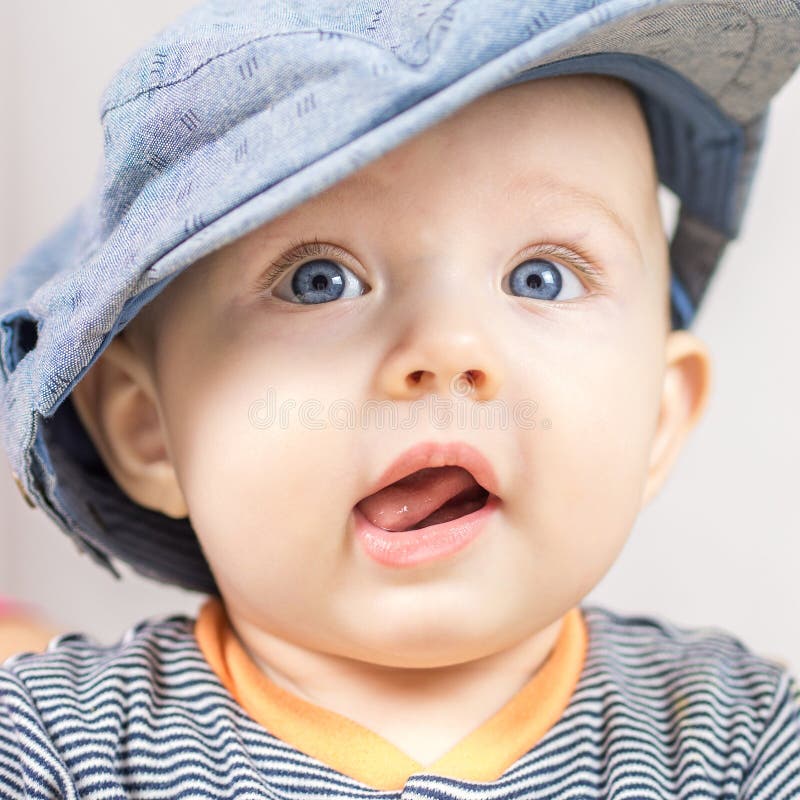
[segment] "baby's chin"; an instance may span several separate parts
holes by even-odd
[[[446,608],[431,606],[428,610],[422,609],[411,619],[401,614],[372,615],[355,630],[339,630],[338,640],[330,643],[332,654],[378,667],[423,670],[444,669],[488,659],[514,647],[538,631],[520,628],[518,620],[503,620],[488,612],[484,618],[476,618],[474,614],[448,613]]]
[[[434,643],[427,641],[421,642],[419,637],[406,642],[401,635],[392,643],[377,642],[371,647],[365,647],[361,642],[358,647],[353,647],[353,643],[343,643],[341,656],[358,661],[369,667],[383,667],[389,670],[427,670],[446,669],[487,659],[504,651],[509,647],[499,642],[494,646],[485,640],[474,642],[474,637],[451,639]]]

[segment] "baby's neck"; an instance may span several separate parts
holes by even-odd
[[[262,673],[278,686],[308,702],[345,716],[379,735],[422,765],[432,764],[510,701],[537,673],[556,643],[562,626],[562,618],[511,648],[478,660],[436,669],[391,668],[304,649],[247,624],[235,626],[243,646]]]

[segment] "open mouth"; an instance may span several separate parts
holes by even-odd
[[[372,524],[388,531],[403,531],[414,530],[453,520],[472,513],[485,505],[490,493],[478,483],[469,471],[459,466],[444,466],[419,469],[360,501],[356,506]]]

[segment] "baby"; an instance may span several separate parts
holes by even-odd
[[[173,517],[189,517],[216,579],[230,623],[252,659],[275,684],[376,732],[424,765],[433,762],[510,700],[540,669],[563,630],[564,616],[595,586],[616,558],[642,505],[657,491],[708,395],[708,355],[688,330],[669,331],[668,256],[647,129],[634,94],[618,80],[597,76],[567,76],[526,82],[491,93],[310,200],[209,255],[180,275],[116,337],[73,393],[75,407],[115,480],[135,502]],[[255,427],[247,406],[272,386],[288,421]],[[506,407],[510,423],[458,428],[456,406],[461,402],[469,423],[483,404]],[[366,405],[377,399],[398,407],[399,425],[364,426]],[[419,400],[448,396],[457,381],[450,424],[437,424]],[[355,414],[357,424],[321,424],[337,401]],[[513,411],[534,400],[533,426],[513,425]],[[322,406],[313,420],[291,409],[314,399]],[[452,501],[436,530],[425,531],[427,516]],[[428,466],[413,484],[398,480]],[[280,272],[266,265],[280,258]]]
[[[64,277],[59,294],[76,315],[76,359],[64,354],[58,413],[40,431],[52,460],[21,487],[102,561],[115,554],[148,575],[209,593],[197,620],[181,616],[146,620],[108,648],[77,634],[56,638],[46,653],[15,656],[0,671],[0,797],[241,797],[800,797],[800,691],[796,677],[719,629],[694,630],[581,603],[619,556],[640,510],[658,493],[708,400],[711,370],[708,350],[687,327],[705,283],[675,280],[658,204],[661,144],[652,129],[656,113],[630,79],[566,71],[519,82],[501,82],[304,196],[268,214],[260,207],[224,230],[203,214],[202,176],[182,175],[183,204],[197,211],[158,257],[182,248],[183,267],[155,269],[144,289],[112,266],[101,267],[108,284]],[[189,136],[204,126],[204,114],[158,98],[178,82],[169,72],[170,44],[217,36],[218,61],[232,51],[234,25],[193,29],[190,15],[147,52],[157,69],[150,97],[107,93],[107,160],[120,138],[145,135],[113,128],[113,109],[142,101],[143,130],[167,119]],[[146,180],[167,180],[168,158],[152,150],[142,173],[120,158],[102,196],[125,223],[111,234],[122,241],[145,218]],[[28,315],[7,316],[7,403],[23,391],[13,377],[46,335],[34,304]],[[214,74],[216,91],[233,98],[270,66],[264,54],[243,52],[231,70]],[[313,44],[336,41],[330,18],[349,4],[305,4],[310,62],[323,63]],[[519,14],[473,1],[461,8],[488,40]],[[691,230],[713,250],[701,214],[687,213],[672,252],[684,252]],[[233,167],[255,171],[252,135],[231,145]],[[431,27],[428,49],[445,53],[447,34]],[[63,518],[48,496],[63,473]],[[84,344],[101,328],[108,333],[99,357]],[[258,28],[256,5],[227,5]],[[436,11],[457,32],[459,3]],[[77,517],[79,505],[102,532],[94,539]],[[296,100],[300,118],[324,100]],[[394,25],[416,25],[397,4]],[[796,7],[780,25],[800,27]],[[215,180],[235,182],[214,162]],[[161,217],[180,216],[165,202]]]

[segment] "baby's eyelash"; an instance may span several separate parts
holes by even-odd
[[[348,254],[341,247],[320,241],[316,236],[312,241],[300,239],[290,241],[286,250],[277,258],[270,263],[266,272],[258,282],[257,290],[262,292],[268,289],[279,275],[302,259],[324,257],[342,260],[346,260]],[[519,262],[542,256],[554,256],[564,260],[579,270],[597,287],[608,288],[608,283],[601,270],[593,266],[594,259],[587,253],[576,248],[567,248],[560,245],[543,244],[530,246],[527,251],[527,255]]]
[[[609,284],[602,270],[595,266],[596,260],[590,253],[573,246],[568,248],[561,245],[547,244],[536,244],[526,249],[522,259],[517,263],[521,264],[528,260],[543,256],[555,256],[565,261],[575,267],[582,273],[598,288],[607,289]]]
[[[280,274],[294,265],[303,258],[318,258],[323,257],[346,261],[348,257],[347,251],[327,242],[322,242],[315,236],[312,242],[301,239],[294,239],[289,242],[286,250],[277,258],[269,263],[266,273],[260,279],[256,287],[258,291],[266,292]]]

